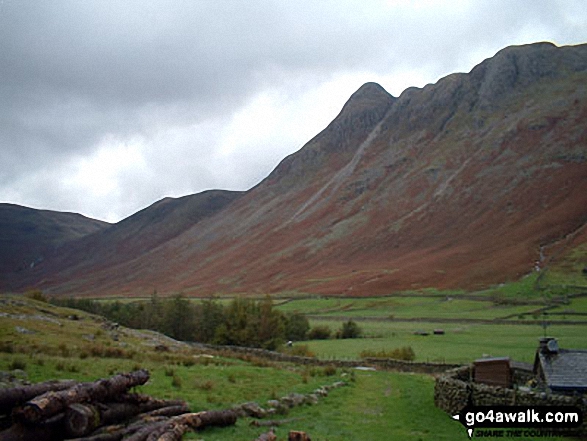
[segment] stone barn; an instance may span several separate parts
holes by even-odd
[[[554,392],[572,395],[587,394],[587,350],[581,350],[563,349],[559,348],[556,339],[550,337],[540,338],[540,344],[535,356],[534,367],[534,373],[538,383]]]

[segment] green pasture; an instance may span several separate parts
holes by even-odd
[[[277,430],[283,439],[289,430],[304,430],[315,440],[336,440],[467,439],[462,427],[433,405],[433,378],[427,376],[381,372],[368,372],[274,363],[254,357],[235,358],[231,353],[208,354],[185,345],[175,345],[169,342],[167,351],[156,350],[155,344],[166,344],[166,339],[153,333],[111,327],[105,320],[87,313],[23,299],[12,300],[2,304],[2,311],[9,315],[0,317],[0,371],[11,371],[17,369],[26,372],[27,380],[34,382],[63,378],[90,381],[118,373],[144,368],[149,370],[151,377],[148,383],[136,390],[161,398],[178,398],[186,400],[193,411],[228,408],[251,400],[265,406],[266,401],[294,392],[308,393],[320,386],[344,380],[348,385],[334,390],[315,405],[292,409],[287,415],[276,415],[274,419],[287,419],[291,421]],[[189,435],[187,439],[224,440],[252,440],[269,429],[250,426],[252,419],[242,418],[235,427],[209,430]]]
[[[298,312],[310,315],[345,317],[351,318],[364,317],[393,318],[444,318],[467,319],[471,318],[484,319],[501,319],[519,315],[533,313],[539,309],[541,305],[512,305],[496,304],[490,300],[482,299],[476,300],[447,296],[418,296],[412,297],[399,296],[395,297],[373,298],[338,298],[293,300],[276,306],[282,312]]]
[[[306,393],[325,385],[344,380],[347,386],[333,390],[315,405],[292,409],[287,415],[276,415],[273,419],[288,419],[287,423],[277,428],[278,437],[283,440],[290,430],[303,430],[317,441],[358,440],[468,440],[463,427],[433,405],[434,380],[431,376],[401,373],[332,369],[277,363],[250,356],[239,358],[230,353],[208,353],[175,343],[156,333],[116,328],[100,317],[23,298],[0,298],[4,315],[0,316],[0,371],[23,370],[31,382],[66,378],[89,381],[126,371],[145,368],[151,372],[151,381],[136,390],[162,398],[180,398],[186,400],[193,411],[227,408],[244,402],[255,401],[262,405],[267,401],[294,392]],[[543,331],[538,325],[512,325],[442,324],[431,321],[413,322],[359,320],[366,338],[307,342],[310,348],[323,358],[357,358],[362,349],[390,349],[408,345],[415,349],[417,360],[461,361],[468,362],[486,353],[511,356],[522,361],[531,361],[537,340]],[[252,440],[269,429],[251,426],[251,418],[241,418],[234,427],[206,430],[185,438],[202,440]],[[548,334],[558,336],[562,347],[586,347],[585,327],[573,325],[553,326],[548,329]],[[445,335],[415,336],[414,330],[431,330],[440,327],[445,330]],[[345,320],[312,320],[312,325],[322,324],[337,329]],[[362,299],[355,307],[364,307],[372,301],[385,303],[385,299]],[[422,298],[414,298],[406,306],[417,309]],[[327,308],[340,308],[339,302],[328,300]],[[316,310],[323,308],[324,303],[311,306]],[[291,307],[294,302],[288,302],[281,307]],[[167,346],[165,350],[156,349],[162,345]]]
[[[371,321],[357,321],[363,332],[364,338],[349,340],[318,340],[305,342],[311,351],[321,358],[359,359],[360,352],[367,349],[380,350],[388,350],[410,345],[416,354],[416,361],[430,361],[454,363],[468,363],[485,355],[498,356],[508,356],[518,361],[533,362],[535,351],[540,337],[544,335],[544,329],[538,325],[511,325],[456,323],[440,323],[431,321],[413,322]],[[547,328],[547,334],[558,338],[560,346],[564,348],[587,348],[587,325],[552,325]],[[311,326],[322,325],[328,326],[333,330],[339,329],[343,320],[311,320]],[[433,329],[444,329],[445,335],[433,335]],[[427,332],[431,335],[415,335],[417,331]]]

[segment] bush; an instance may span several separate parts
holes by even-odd
[[[415,358],[415,353],[411,346],[406,346],[387,351],[383,350],[379,351],[369,350],[365,350],[360,353],[360,358],[381,358],[383,359],[388,358],[407,361],[413,361]]]
[[[305,315],[298,313],[291,313],[286,315],[285,336],[287,340],[296,341],[302,341],[306,339],[308,332],[310,328],[309,322]]]
[[[357,323],[352,320],[348,320],[347,322],[343,324],[341,328],[337,333],[337,338],[348,339],[353,338],[357,338],[361,336],[362,332],[361,328],[357,324]]]
[[[32,290],[25,292],[24,296],[30,299],[41,302],[48,303],[48,300],[41,290],[35,289],[37,290]]]
[[[25,370],[26,368],[26,362],[24,361],[19,359],[15,359],[8,365],[8,369],[11,370]]]
[[[215,384],[213,381],[209,380],[204,381],[198,380],[197,380],[194,385],[197,389],[199,389],[203,391],[210,391],[214,389],[215,388]]]
[[[294,345],[286,348],[282,350],[283,353],[294,356],[307,357],[311,357],[311,358],[315,357],[315,353],[311,351],[307,345],[296,344]]]
[[[15,351],[13,344],[10,342],[0,342],[0,353],[14,353]]]
[[[331,329],[327,326],[315,326],[310,330],[308,334],[308,338],[311,340],[322,340],[329,339],[331,335]]]
[[[176,388],[179,389],[180,389],[182,385],[182,381],[180,377],[174,374],[172,380],[171,385]]]
[[[336,375],[337,371],[337,368],[333,365],[329,365],[325,367],[324,366],[324,371],[323,371],[325,376],[332,376]]]

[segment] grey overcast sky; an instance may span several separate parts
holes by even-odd
[[[297,150],[334,118],[350,95],[366,81],[376,81],[396,97],[409,86],[421,87],[453,72],[466,72],[507,45],[547,41],[560,45],[587,43],[587,2],[583,0],[332,0],[209,0],[83,0],[0,0],[0,200],[37,208],[76,212],[113,223],[164,197],[190,194],[213,188],[245,190],[260,182],[285,156]]]

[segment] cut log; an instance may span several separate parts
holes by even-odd
[[[58,441],[63,439],[63,424],[64,414],[60,414],[45,421],[41,424],[34,426],[28,426],[18,423],[14,424],[9,428],[0,432],[0,441],[28,441],[32,440],[37,441]]]
[[[179,423],[174,423],[169,425],[157,432],[151,434],[147,437],[147,441],[181,441],[184,435],[190,428],[188,425]]]
[[[141,405],[129,403],[110,403],[106,404],[98,403],[96,405],[76,403],[70,405],[65,413],[65,420],[64,425],[66,433],[69,437],[81,437],[89,435],[100,426],[111,425],[118,422],[127,421],[137,416],[144,421],[160,416],[170,417],[180,415],[189,412],[189,406],[184,401],[179,405],[173,405],[152,410],[146,412],[142,412],[143,409],[149,409],[170,403],[174,404],[178,402],[177,400],[152,400],[152,402],[146,402]]]
[[[70,437],[77,437],[84,436],[94,431],[100,424],[100,413],[95,406],[78,403],[74,403],[69,406],[65,413],[65,419],[64,423],[66,434]]]
[[[123,437],[131,435],[146,425],[153,425],[156,423],[164,422],[169,419],[165,417],[149,417],[132,423],[127,426],[122,424],[116,425],[112,425],[101,427],[95,432],[88,436],[67,440],[70,441],[120,441]]]
[[[160,399],[154,398],[148,395],[136,393],[125,393],[113,398],[113,401],[119,403],[126,403],[140,405],[143,412],[160,408],[165,407],[176,405],[182,405],[186,401],[177,399],[173,400],[167,399]]]
[[[0,414],[9,414],[14,407],[18,406],[35,397],[50,391],[59,391],[67,389],[78,383],[72,380],[64,380],[62,381],[51,381],[25,386],[4,389],[0,389]]]
[[[184,414],[189,413],[190,409],[186,402],[182,404],[178,405],[165,407],[153,410],[146,413],[144,415],[153,416],[165,416],[169,417],[178,416]]]
[[[288,418],[290,419],[274,420],[253,420],[250,424],[251,426],[260,427],[275,427],[286,424],[296,421],[300,420],[302,418]]]
[[[195,430],[213,426],[218,427],[224,427],[235,424],[237,419],[236,413],[231,410],[224,410],[222,411],[207,411],[196,413],[188,413],[174,417],[162,422],[147,425],[137,431],[132,435],[125,439],[125,441],[147,441],[156,440],[168,431],[172,431],[181,426],[187,426],[187,429],[191,429]]]
[[[102,379],[94,382],[86,383],[80,383],[68,389],[56,392],[51,391],[43,394],[28,401],[21,407],[16,409],[13,414],[16,420],[29,424],[34,424],[65,410],[69,406],[75,403],[88,403],[94,401],[100,401],[102,402],[110,400],[114,397],[125,392],[132,387],[146,383],[149,378],[149,373],[145,370],[140,370],[134,372],[116,375],[108,379]]]
[[[9,428],[0,432],[0,440],[3,441],[54,441],[58,440],[58,432],[54,429],[46,427],[38,426],[31,427],[20,424],[14,424]]]

